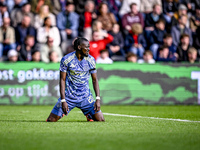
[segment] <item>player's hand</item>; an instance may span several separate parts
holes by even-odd
[[[69,114],[68,113],[67,111],[69,111],[68,105],[67,102],[62,102],[62,109],[65,115]]]
[[[94,107],[95,112],[101,111],[100,110],[100,100],[96,100]]]

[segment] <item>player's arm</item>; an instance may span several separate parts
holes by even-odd
[[[92,78],[93,88],[95,92],[96,97],[100,97],[100,93],[99,86],[98,82],[97,73],[92,73],[91,76]],[[96,113],[98,111],[100,111],[100,99],[96,99],[95,105],[95,109]]]
[[[61,100],[65,99],[65,85],[66,77],[67,73],[65,72],[60,71],[60,84],[59,82],[60,88],[60,92]],[[67,111],[69,111],[68,104],[66,102],[62,102],[62,108],[63,112],[67,115]]]

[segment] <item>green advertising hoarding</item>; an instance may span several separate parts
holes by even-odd
[[[200,104],[200,64],[136,64],[125,62],[117,62],[113,64],[97,64],[97,72],[99,81],[102,104],[122,105],[131,104],[165,104],[169,105],[174,104]],[[0,104],[3,105],[9,104],[26,105],[44,105],[55,104],[59,96],[59,64],[51,63],[44,63],[17,62],[18,63],[0,63]],[[89,81],[90,87],[93,91],[91,82]]]

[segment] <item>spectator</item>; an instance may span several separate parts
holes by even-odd
[[[178,19],[179,21],[180,16],[185,15],[187,15],[187,8],[184,4],[180,4],[178,7],[178,11],[174,13],[174,14],[171,19],[171,25],[170,23],[168,31],[171,31],[171,27],[177,25],[178,23]],[[187,20],[186,26],[189,27],[189,23]]]
[[[197,57],[197,51],[194,47],[190,47],[192,48],[189,48],[188,53],[188,59],[189,63],[193,63],[198,62]]]
[[[14,29],[10,26],[10,18],[4,18],[3,21],[3,26],[0,27],[0,57],[1,59],[2,55],[6,56],[8,51],[8,50],[13,49],[17,48],[16,47],[15,40],[15,33]]]
[[[39,15],[38,13],[35,17],[35,22],[34,27],[37,29],[43,26],[44,22],[44,20],[47,16],[48,17],[51,19],[52,25],[52,26],[56,26],[56,20],[55,16],[51,13],[49,11],[49,6],[48,5],[44,5],[40,7]]]
[[[11,22],[13,18],[14,20],[15,18],[14,19],[16,12],[20,11],[24,3],[24,1],[22,0],[14,0],[14,5],[12,9],[9,8],[11,17]]]
[[[147,46],[146,41],[143,34],[143,29],[141,25],[141,24],[136,23],[132,25],[132,32],[126,37],[125,42],[126,50],[129,52],[131,52],[135,54],[141,58],[142,58],[144,51],[146,47]]]
[[[63,56],[61,48],[58,46],[53,45],[53,41],[54,39],[50,37],[47,37],[47,41],[45,45],[44,43],[41,47],[41,51],[40,49],[41,53],[41,59],[42,61],[47,63],[50,62],[49,56],[49,52],[54,51],[57,53],[58,57],[58,58],[60,61]]]
[[[179,21],[178,25],[172,27],[171,34],[172,34],[173,42],[174,45],[177,46],[179,45],[180,37],[183,33],[188,34],[190,39],[190,44],[191,46],[193,42],[191,30],[190,29],[186,27],[187,20],[187,16],[185,15],[181,15],[183,16],[180,16],[179,20],[177,21]]]
[[[175,54],[173,55],[170,54],[169,49],[167,46],[163,46],[159,48],[158,53],[157,61],[162,62],[175,62],[177,60],[177,56]]]
[[[197,50],[198,52],[198,56],[200,59],[200,35],[199,37],[200,33],[200,26],[199,26],[196,31],[196,33],[194,42],[194,46]]]
[[[101,23],[102,21],[102,28],[107,31],[111,31],[112,29],[113,24],[117,22],[116,21],[114,14],[109,12],[108,9],[108,5],[106,3],[102,3],[99,5],[99,9],[100,15],[99,14],[98,19]]]
[[[39,50],[33,50],[32,53],[32,61],[35,62],[40,62],[41,60],[40,59],[41,55]]]
[[[129,52],[126,57],[126,60],[129,62],[136,63],[137,61],[137,55],[133,54],[135,53]]]
[[[31,11],[36,14],[40,12],[41,7],[44,5],[48,5],[50,13],[51,11],[52,13],[52,4],[51,0],[32,0],[30,1],[31,7]]]
[[[24,15],[21,23],[17,25],[16,30],[15,28],[16,37],[17,47],[18,45],[17,50],[19,50],[21,45],[24,44],[25,38],[28,35],[30,35],[34,37],[35,39],[36,35],[36,31],[34,27],[32,26],[31,26],[30,22],[31,24],[31,20],[30,16],[26,15]]]
[[[184,34],[180,37],[180,41],[181,41],[178,47],[177,48],[177,53],[179,57],[178,58],[178,62],[184,61],[188,61],[188,54],[187,54],[190,47],[190,43],[188,42],[190,42],[189,35],[185,34]]]
[[[12,62],[17,62],[18,60],[18,52],[14,49],[12,49],[8,51],[7,58],[8,58],[7,61]]]
[[[124,60],[125,58],[125,53],[123,48],[124,46],[124,40],[122,34],[120,30],[120,26],[116,23],[117,24],[114,24],[111,32],[108,33],[113,36],[113,41],[111,43],[107,44],[107,48],[109,52],[109,57],[113,59],[115,61],[119,60],[120,61]]]
[[[139,9],[140,7],[140,0],[123,0],[122,5],[120,9],[119,14],[121,17],[131,11],[130,6],[132,3],[135,3]]]
[[[112,59],[109,58],[109,53],[107,49],[102,50],[100,52],[100,56],[97,58],[96,63],[101,64],[112,64],[113,63]]]
[[[49,37],[53,38],[53,45],[58,46],[59,46],[61,41],[59,31],[57,27],[53,26],[52,27],[51,19],[50,17],[46,17],[45,19],[44,17],[44,23],[43,27],[38,28],[37,33],[37,41],[41,44],[45,44],[47,41],[47,37]]]
[[[78,30],[79,32],[79,36],[83,36],[84,37],[90,41],[92,38],[92,24],[95,18],[96,20],[97,16],[95,12],[94,11],[95,5],[93,1],[91,0],[87,0],[86,4],[85,5],[85,11],[84,13],[80,15],[79,20],[79,26]]]
[[[9,14],[7,10],[7,6],[4,4],[0,3],[0,26],[4,25],[3,24],[3,18],[9,18]]]
[[[161,19],[159,19],[156,23],[155,30],[151,32],[149,40],[150,42],[150,50],[152,51],[154,58],[155,60],[157,55],[157,50],[160,45],[163,45],[163,38],[166,32],[165,29],[165,21]]]
[[[162,6],[162,4],[161,0],[141,0],[140,11],[141,12],[145,14],[151,13],[153,10],[153,6],[156,4],[160,4],[158,5]],[[161,10],[162,12],[162,9]]]
[[[190,28],[194,34],[196,33],[196,29],[200,26],[200,7],[197,7],[195,10],[195,15],[190,18]]]
[[[151,32],[154,30],[156,22],[160,19],[161,19],[165,20],[163,15],[161,11],[161,5],[157,4],[156,3],[153,7],[153,12],[150,13],[146,15],[145,22],[145,35],[146,39],[149,39],[150,37]]]
[[[164,16],[166,20],[167,23],[171,23],[171,19],[174,14],[176,11],[178,7],[178,3],[173,0],[164,0],[163,5],[163,10]]]
[[[21,23],[24,15],[29,15],[31,19],[31,23],[32,27],[34,24],[34,14],[29,10],[31,10],[31,6],[30,3],[26,3],[24,4],[23,4],[22,8],[17,10],[13,13],[11,14],[12,26],[15,27],[20,23]]]
[[[51,0],[52,4],[52,8],[53,6],[52,11],[52,13],[55,15],[57,15],[62,11],[61,8],[62,10],[61,5],[61,1],[64,1],[62,0]]]
[[[73,39],[78,36],[79,17],[74,11],[74,4],[72,3],[67,2],[66,5],[66,10],[62,12],[57,15],[57,24],[58,28],[60,31],[61,36],[62,40],[61,46],[64,52],[65,53],[67,46],[71,45]]]
[[[98,36],[100,36],[98,38],[99,40],[104,39],[105,32],[106,34],[107,32],[107,31],[102,29],[102,23],[100,21],[96,20],[95,20],[92,25],[92,31],[94,32],[98,32]]]
[[[129,13],[125,14],[122,18],[122,26],[125,30],[124,31],[127,36],[130,30],[131,32],[131,27],[133,24],[138,23],[142,25],[143,28],[144,26],[144,22],[142,14],[138,12],[138,8],[136,3],[132,3],[130,6],[131,10]]]
[[[165,34],[163,38],[163,45],[168,47],[169,48],[169,52],[173,54],[177,52],[176,51],[177,47],[173,44],[172,39],[172,38],[171,34]]]
[[[143,59],[139,59],[138,62],[139,63],[141,64],[142,63],[154,64],[155,62],[154,58],[153,60],[153,55],[151,51],[150,50],[146,50],[143,54]]]
[[[19,61],[31,61],[32,59],[32,53],[34,49],[35,41],[34,36],[28,35],[27,37],[26,35],[25,41],[26,42],[22,45],[20,50],[19,51]]]
[[[104,49],[106,49],[106,45],[110,43],[111,41],[112,43],[113,38],[112,36],[106,33],[104,33],[104,39],[100,40],[99,37],[99,33],[97,32],[93,32],[93,39],[94,40],[90,41],[90,55],[92,55],[95,59],[96,60],[100,55],[100,51]]]
[[[49,58],[50,62],[55,63],[57,63],[61,60],[58,58],[58,55],[56,51],[50,51],[49,54]]]

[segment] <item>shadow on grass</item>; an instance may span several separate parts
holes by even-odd
[[[46,122],[46,120],[0,120],[0,122]],[[89,121],[77,120],[69,120],[65,121],[57,121],[57,123],[61,123],[74,122],[87,122]],[[46,123],[50,123],[52,122],[48,122]]]

